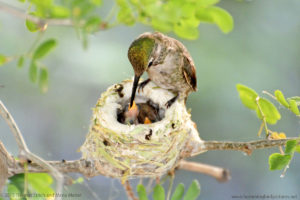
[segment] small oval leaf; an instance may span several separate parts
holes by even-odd
[[[140,183],[137,187],[137,191],[139,199],[140,200],[148,200],[146,191],[145,187],[141,184]]]
[[[33,187],[36,192],[40,194],[44,194],[48,195],[49,194],[53,194],[54,192],[54,191],[51,187],[51,185],[53,181],[53,179],[49,174],[45,173],[28,173],[28,183]]]
[[[291,155],[283,155],[279,153],[274,153],[269,156],[269,169],[272,170],[280,170],[282,169],[288,164],[292,157]]]
[[[135,19],[132,12],[131,8],[128,6],[124,6],[123,8],[122,6],[117,15],[117,20],[120,22],[125,24],[129,26],[134,25],[135,21]]]
[[[289,108],[289,104],[286,100],[283,94],[280,90],[276,90],[274,93],[278,102],[287,108]]]
[[[290,105],[290,110],[296,115],[300,115],[300,112],[298,108],[297,104],[295,100],[292,99],[289,101]]]
[[[300,145],[297,145],[295,149],[295,152],[300,153]]]
[[[0,66],[1,66],[6,63],[7,59],[6,56],[0,54]]]
[[[153,195],[153,200],[165,200],[165,193],[164,189],[161,185],[157,184],[154,188]]]
[[[17,63],[18,68],[22,68],[24,63],[24,56],[20,56]]]
[[[225,10],[219,7],[212,6],[210,7],[204,8],[201,6],[197,9],[196,13],[196,17],[201,20],[207,22],[211,23],[215,23],[220,28],[223,33],[228,33],[233,29],[234,23],[232,16]]]
[[[294,153],[295,150],[298,143],[297,140],[291,140],[286,142],[285,154],[290,154]]]
[[[191,40],[197,39],[199,35],[198,26],[200,22],[200,21],[195,18],[191,19],[182,20],[178,23],[175,24],[174,29],[175,34],[176,34],[180,37]]]
[[[50,12],[51,10],[51,17],[56,18],[68,18],[70,16],[70,12],[69,8],[62,6],[52,6]]]
[[[255,110],[257,109],[256,99],[258,96],[258,94],[252,89],[246,86],[241,84],[237,84],[236,86],[239,93],[240,98],[243,104],[250,109]]]
[[[267,123],[272,124],[276,124],[279,119],[280,121],[281,117],[281,116],[279,112],[276,107],[275,107],[273,103],[272,103],[268,100],[264,98],[259,98],[258,103],[261,109],[257,108],[257,115],[259,119],[263,119],[262,114],[265,116],[265,119]]]
[[[300,97],[299,96],[296,96],[288,98],[288,101],[293,100],[295,100],[298,107],[299,105],[300,107]]]
[[[28,19],[26,19],[25,24],[27,28],[30,32],[37,32],[35,31],[39,30],[40,27],[37,25],[39,24],[37,24],[32,21]],[[36,16],[36,13],[34,12],[28,13],[32,16]]]
[[[8,184],[7,189],[8,196],[10,197],[10,200],[19,200],[23,199],[21,198],[22,194],[21,196],[21,191],[13,184]]]
[[[29,76],[30,82],[31,80],[34,84],[37,80],[38,72],[38,68],[36,63],[33,61],[32,61],[29,68]]]
[[[57,43],[56,40],[52,39],[50,39],[46,41],[41,44],[40,45],[35,51],[33,57],[34,60],[43,58],[44,57],[55,47]]]
[[[189,187],[184,197],[184,200],[194,200],[199,196],[200,192],[200,185],[198,181],[196,180],[195,179]]]
[[[25,24],[27,28],[30,32],[37,32],[35,31],[39,30],[39,26],[35,23],[27,19],[26,18]]]
[[[172,196],[171,200],[181,200],[183,196],[184,192],[184,186],[181,182],[176,188]]]
[[[46,93],[48,90],[48,72],[47,68],[42,68],[40,69],[39,80],[39,86],[40,90],[42,93]]]

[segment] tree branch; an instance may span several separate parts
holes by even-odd
[[[226,142],[208,141],[204,143],[209,145],[204,150],[235,150],[239,151],[248,152],[249,143],[251,144],[252,150],[280,146],[284,145],[287,141],[295,139],[299,140],[299,138],[286,138],[288,139],[274,140],[261,140],[249,142]],[[82,159],[77,160],[67,161],[45,161],[50,165],[55,168],[62,173],[69,173],[73,172],[76,173],[80,173],[87,177],[92,177],[98,175],[99,171],[94,164],[93,161]],[[220,168],[213,166],[181,160],[179,164],[177,169],[181,169],[203,173],[210,175],[216,178],[221,176],[225,169]],[[14,160],[10,165],[8,169],[10,176],[21,173],[24,173],[24,162]],[[31,173],[49,172],[49,170],[33,162],[27,164],[27,171]],[[0,147],[0,153],[10,156],[10,155],[3,146],[2,150]],[[218,175],[213,175],[213,172],[207,172],[210,170],[217,172]],[[106,173],[102,171],[101,175],[106,175]],[[203,149],[200,150],[203,151]]]
[[[4,105],[0,99],[0,113],[3,118],[7,123],[11,130],[17,142],[19,148],[20,154],[20,161],[22,162],[27,161],[27,159],[31,160],[32,162],[36,163],[45,169],[49,169],[47,170],[53,175],[57,182],[56,188],[56,192],[60,194],[62,193],[63,185],[63,175],[55,168],[51,165],[49,164],[41,158],[29,151],[29,150],[19,129],[13,118],[7,109]],[[61,198],[58,194],[58,198],[57,196],[56,199],[61,199]]]
[[[38,17],[31,15],[28,14],[24,11],[19,9],[8,5],[2,2],[0,2],[0,12],[1,10],[5,12],[6,12],[15,16],[23,19],[27,19],[37,24],[42,25],[46,24],[50,25],[65,26],[72,26],[73,24],[72,20],[68,19],[42,19]]]
[[[194,144],[189,146],[189,144],[187,147],[183,153],[182,151],[182,157],[191,157],[199,154],[205,152],[203,151],[218,150],[228,150],[241,151],[247,154],[247,155],[251,155],[252,152],[257,149],[262,149],[276,147],[285,145],[286,142],[290,140],[295,140],[300,141],[300,137],[288,137],[290,138],[276,140],[272,140],[266,139],[247,142],[243,142],[223,141],[203,141],[203,143]]]
[[[84,20],[80,20],[80,21],[75,23],[73,20],[68,18],[69,19],[44,19],[28,14],[24,11],[20,9],[13,7],[2,2],[0,2],[0,11],[3,11],[10,14],[22,19],[26,20],[27,19],[35,23],[40,27],[44,28],[43,27],[50,25],[57,26],[77,26],[84,25],[85,21]],[[108,28],[108,23],[105,21],[104,21],[99,24],[99,30],[104,30]]]
[[[73,172],[82,174],[86,177],[93,177],[101,174],[107,177],[107,173],[101,168],[95,164],[93,160],[88,160],[82,159],[70,161],[45,161],[29,151],[27,146],[19,129],[13,118],[2,102],[0,100],[0,113],[7,123],[11,130],[18,144],[20,152],[21,160],[15,160],[7,151],[0,141],[0,189],[4,185],[7,178],[16,174],[25,173],[24,163],[28,160],[33,161],[27,163],[26,172],[33,173],[42,172],[51,173],[57,181],[56,193],[62,193],[63,177],[62,173],[69,173]],[[216,141],[199,141],[195,143],[188,143],[181,154],[181,158],[189,157],[211,150],[232,150],[245,152],[247,155],[251,155],[252,151],[256,149],[262,149],[285,145],[287,141],[292,140],[300,141],[300,138],[286,138],[288,139],[272,140],[267,139],[247,142]],[[182,169],[210,175],[220,181],[225,181],[230,179],[229,172],[225,169],[200,163],[188,162],[180,159],[177,169]]]
[[[205,174],[211,176],[215,178],[220,182],[225,182],[231,179],[231,177],[229,171],[229,170],[222,168],[206,164],[198,163],[194,162],[190,162],[183,160],[182,160],[179,162],[178,169],[180,169],[195,172]]]

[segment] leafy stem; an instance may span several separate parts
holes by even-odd
[[[266,138],[270,135],[269,134],[266,118],[265,115],[262,111],[262,109],[259,103],[259,101],[260,97],[258,95],[257,98],[255,100],[258,107],[259,111],[260,112],[262,116],[263,126],[265,128]]]

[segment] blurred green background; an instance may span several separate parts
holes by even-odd
[[[260,124],[254,113],[245,108],[240,101],[235,87],[236,83],[242,83],[258,91],[266,90],[272,92],[277,89],[282,90],[287,97],[300,95],[300,0],[282,0],[246,1],[226,0],[217,4],[231,13],[235,21],[234,31],[225,35],[214,25],[204,24],[200,25],[200,39],[193,41],[180,39],[190,52],[197,67],[198,91],[190,95],[186,106],[192,109],[192,118],[197,124],[202,139],[209,140],[221,140],[246,141],[258,139],[257,134]],[[78,159],[81,155],[77,151],[83,142],[88,131],[92,108],[100,95],[110,85],[132,77],[133,71],[127,57],[127,50],[132,40],[145,31],[153,30],[140,24],[132,27],[119,26],[106,31],[101,31],[89,37],[89,48],[85,51],[74,30],[69,27],[48,27],[45,38],[55,37],[59,42],[58,47],[43,62],[48,66],[50,77],[48,94],[41,94],[37,86],[31,83],[28,78],[28,67],[18,70],[14,61],[0,68],[0,84],[5,86],[0,89],[0,98],[11,112],[20,128],[30,149],[47,160]],[[190,160],[221,166],[230,170],[233,179],[226,183],[220,183],[208,176],[180,170],[176,172],[175,185],[182,181],[187,187],[196,178],[201,184],[201,194],[199,199],[232,199],[232,195],[249,195],[264,194],[296,195],[300,199],[300,175],[299,171],[300,155],[296,155],[284,178],[280,178],[281,171],[268,171],[268,156],[278,149],[257,150],[249,157],[239,152],[223,151],[207,152]],[[23,20],[0,11],[0,54],[17,55],[27,51],[37,33],[27,31]],[[84,183],[66,187],[66,192],[82,193],[82,199],[126,199],[123,188],[117,180],[100,176],[92,178]],[[300,120],[281,107],[282,118],[277,125],[268,127],[273,131],[284,132],[289,136],[298,136],[300,132]],[[17,155],[17,146],[5,122],[0,120],[0,139],[12,154]],[[110,2],[104,1],[103,11],[108,10]],[[19,5],[16,1],[2,1],[14,5]],[[73,177],[80,177],[74,173]]]

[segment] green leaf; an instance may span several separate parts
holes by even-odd
[[[38,67],[35,61],[32,61],[29,68],[29,78],[31,82],[35,83],[37,81],[38,73]]]
[[[53,194],[54,192],[54,191],[51,187],[51,185],[53,181],[52,177],[49,174],[45,173],[28,173],[28,182],[34,189],[37,193],[42,194]]]
[[[295,150],[298,143],[297,140],[291,140],[286,142],[285,154],[290,154],[294,153]]]
[[[7,188],[7,192],[10,198],[10,200],[19,200],[23,199],[21,197],[21,191],[13,184],[8,184]]]
[[[194,18],[190,18],[190,19],[181,20],[181,21],[175,24],[174,28],[174,32],[179,36],[183,38],[193,40],[198,38],[199,34],[198,27],[199,23],[200,23],[198,19]]]
[[[180,37],[191,40],[194,40],[198,38],[199,34],[199,32],[197,28],[183,25],[175,25],[174,30],[175,34],[176,34]]]
[[[121,7],[121,8],[118,13],[117,18],[118,21],[125,24],[129,26],[134,25],[135,21],[135,19],[132,13],[132,10],[128,7]]]
[[[153,200],[165,200],[165,193],[164,189],[161,185],[157,184],[154,188],[153,195]]]
[[[289,108],[289,104],[286,100],[283,94],[280,90],[276,90],[274,93],[278,102],[287,108]]]
[[[20,56],[17,63],[18,68],[22,68],[24,63],[24,56]]]
[[[233,28],[234,24],[232,16],[225,10],[219,7],[215,7],[213,6],[205,8],[204,9],[201,5],[197,10],[196,13],[196,17],[200,20],[205,22],[214,23],[225,33],[229,33]]]
[[[35,31],[39,30],[39,26],[33,22],[27,19],[26,19],[25,23],[27,28],[30,32],[37,32]]]
[[[300,115],[300,114],[297,104],[295,100],[291,99],[289,102],[290,106],[290,110],[296,115]]]
[[[138,185],[137,186],[137,191],[139,199],[140,200],[148,200],[148,199],[145,187],[141,184],[140,184]]]
[[[255,110],[257,109],[256,99],[258,96],[258,94],[252,89],[246,86],[241,84],[237,84],[236,86],[239,93],[240,98],[243,104],[250,109]]]
[[[33,57],[34,60],[43,58],[44,57],[55,47],[57,43],[56,44],[56,40],[52,39],[48,39],[48,40],[44,42],[41,44],[40,45],[35,51]]]
[[[194,200],[199,196],[200,192],[200,185],[198,181],[196,180],[194,180],[187,191],[184,197],[184,200]]]
[[[51,16],[54,18],[68,18],[70,16],[70,12],[69,8],[61,6],[54,6],[52,7],[51,8]]]
[[[217,7],[210,7],[211,11],[211,15],[214,21],[224,33],[228,33],[232,30],[234,25],[232,16],[225,10],[221,8]]]
[[[0,66],[1,66],[6,63],[7,59],[6,56],[0,54]]]
[[[75,180],[73,180],[72,184],[79,184],[85,181],[84,180],[82,177],[80,177]]]
[[[44,68],[44,67],[40,69],[39,80],[39,86],[40,90],[42,93],[46,93],[48,90],[48,72],[47,68]]]
[[[94,16],[90,18],[89,18],[86,23],[84,27],[85,29],[88,33],[92,33],[97,31],[99,30],[100,22],[101,24],[101,20],[98,16]]]
[[[172,196],[171,200],[181,200],[183,196],[184,192],[184,186],[181,182],[176,188]]]
[[[37,25],[39,24],[33,23],[35,22],[28,20],[30,19],[26,19],[25,24],[27,28],[30,32],[35,32],[41,28]],[[29,15],[34,16],[38,15],[34,12],[30,12],[32,13],[29,13]]]
[[[295,149],[295,152],[300,153],[300,145],[297,145]]]
[[[13,176],[9,178],[10,184],[11,184],[17,187],[19,191],[23,192],[24,190],[24,174],[22,173],[23,174],[18,174]]]
[[[264,98],[259,98],[258,103],[261,109],[261,111],[258,107],[256,111],[259,119],[263,119],[262,113],[265,117],[265,119],[267,123],[272,124],[276,124],[279,119],[280,121],[281,116],[279,112],[276,107],[275,107],[273,103],[272,103],[268,100]]]
[[[300,97],[299,96],[296,96],[288,98],[288,101],[292,100],[296,101],[297,106],[300,106]]]
[[[90,0],[91,3],[97,6],[100,6],[102,4],[102,0]]]
[[[270,155],[269,160],[269,169],[272,170],[280,170],[284,168],[290,161],[292,157],[291,155],[283,155],[279,153],[274,153]]]
[[[196,1],[197,7],[199,6],[202,7],[200,6],[205,7],[210,6],[215,4],[219,2],[219,0],[199,0],[201,1]]]
[[[168,32],[172,30],[173,29],[173,25],[170,21],[166,21],[162,20],[159,18],[154,18],[151,20],[151,24],[154,29],[162,32]]]

